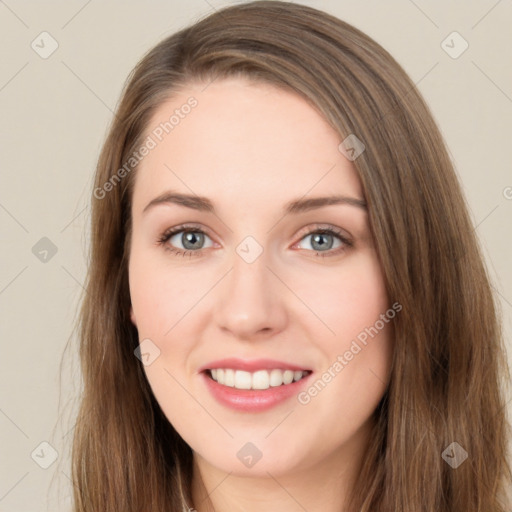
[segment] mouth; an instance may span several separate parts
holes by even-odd
[[[313,373],[309,370],[299,370],[279,369],[275,368],[270,370],[263,369],[252,372],[230,368],[214,368],[204,370],[205,375],[220,385],[240,390],[267,390],[271,388],[277,388],[290,385],[303,379]]]

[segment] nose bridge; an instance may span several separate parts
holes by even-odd
[[[216,302],[216,322],[220,328],[230,330],[235,337],[249,337],[263,330],[281,330],[286,319],[283,301],[282,285],[279,281],[267,267],[271,265],[269,253],[252,237],[246,237],[236,248],[230,260],[230,271],[226,276],[220,288],[220,296]]]

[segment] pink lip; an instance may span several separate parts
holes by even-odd
[[[205,384],[210,392],[217,401],[223,405],[238,411],[251,412],[263,412],[297,395],[301,389],[307,384],[312,373],[304,377],[300,380],[289,384],[269,388],[265,390],[242,390],[222,385],[215,381],[210,375],[208,371],[204,371],[199,374],[204,380]],[[233,366],[228,365],[217,367],[224,368],[233,368]],[[223,365],[228,360],[223,360]],[[262,365],[257,367],[262,370]],[[286,369],[294,369],[290,367]]]
[[[269,359],[263,359],[245,360],[237,358],[226,358],[210,362],[200,368],[199,371],[200,372],[210,369],[222,368],[226,368],[251,372],[264,369],[268,370],[277,369],[298,371],[310,369],[281,361]]]

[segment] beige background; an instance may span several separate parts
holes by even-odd
[[[61,384],[59,366],[71,329],[85,275],[89,214],[88,206],[94,166],[124,80],[141,55],[167,35],[230,2],[215,0],[174,0],[146,2],[56,1],[47,2],[0,0],[0,36],[3,49],[0,73],[1,153],[0,217],[3,245],[0,275],[1,338],[2,342],[0,408],[0,512],[65,511],[70,507],[69,453],[75,407],[69,400],[79,392],[80,380],[75,356],[76,338],[72,337],[72,351],[65,354]],[[357,26],[380,43],[402,64],[429,103],[446,139],[471,208],[472,215],[503,310],[509,358],[512,362],[512,248],[511,244],[512,190],[511,156],[512,112],[512,3],[505,1],[392,0],[387,2],[318,0],[301,2],[329,12]],[[450,57],[441,46],[442,41],[456,30],[470,45],[457,59]],[[31,250],[42,237],[50,239],[58,251],[43,263]],[[58,49],[45,60],[30,47],[33,40],[43,52],[41,37],[46,37],[44,51],[51,49],[49,36],[37,37],[45,30],[58,42]],[[39,443],[49,442],[59,455],[47,470],[38,465],[51,462],[52,449]]]

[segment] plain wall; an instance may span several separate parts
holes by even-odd
[[[99,151],[126,77],[141,56],[163,38],[229,2],[214,0],[174,0],[146,2],[54,1],[43,2],[6,0],[0,3],[0,36],[3,49],[0,73],[1,155],[0,217],[3,245],[0,279],[1,335],[2,345],[0,407],[0,512],[64,511],[70,508],[69,454],[75,410],[71,399],[80,392],[75,336],[63,364],[63,381],[59,381],[62,353],[71,333],[85,276],[92,177]],[[512,248],[511,244],[512,190],[511,156],[512,110],[512,2],[422,1],[393,0],[384,2],[319,0],[300,2],[329,12],[358,27],[386,48],[410,75],[431,108],[453,157],[503,310],[509,360],[512,328]],[[441,44],[455,30],[470,46],[457,58],[452,58]],[[52,462],[52,449],[41,442],[48,442],[58,453],[57,460],[45,470],[40,466]],[[454,39],[452,53],[461,48],[462,39]],[[51,37],[59,44],[57,50],[45,59],[53,44]]]

